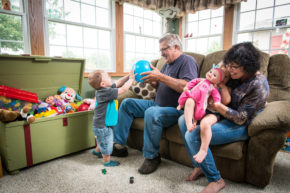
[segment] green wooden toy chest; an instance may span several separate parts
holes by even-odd
[[[92,123],[93,111],[85,111],[83,112],[78,112],[36,119],[34,123],[27,125],[25,121],[20,121],[8,123],[4,123],[0,122],[0,154],[4,165],[8,172],[17,172],[22,168],[27,167],[65,155],[95,146],[95,141],[92,129]],[[57,91],[60,87],[65,86],[75,89],[77,93],[81,94],[83,76],[85,61],[82,59],[71,59],[47,57],[35,56],[22,56],[0,55],[0,85],[4,85],[37,93],[39,99],[43,100],[48,96],[57,94]]]

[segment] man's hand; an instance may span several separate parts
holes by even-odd
[[[152,68],[152,71],[149,71],[141,73],[140,75],[146,75],[146,76],[141,78],[141,80],[144,80],[144,83],[153,83],[154,85],[154,82],[159,82],[160,78],[160,77],[162,74],[158,69],[151,64],[150,63],[150,67]]]

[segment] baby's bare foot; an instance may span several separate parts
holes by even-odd
[[[206,156],[207,154],[207,152],[203,150],[199,150],[199,152],[195,155],[192,157],[197,161],[195,162],[201,163],[202,163],[202,162]]]
[[[192,173],[185,178],[185,181],[192,181],[196,180],[199,176],[203,174],[202,170],[200,169],[202,168],[197,168],[197,167],[193,169]]]
[[[207,187],[203,190],[202,191],[201,193],[217,193],[224,188],[226,184],[225,183],[225,182],[222,178],[216,182],[213,182],[209,183]]]

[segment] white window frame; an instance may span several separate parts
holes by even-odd
[[[115,36],[116,32],[115,23],[115,1],[113,0],[109,0],[110,4],[111,11],[110,16],[110,20],[111,24],[110,27],[104,27],[78,22],[69,21],[62,19],[49,18],[46,14],[46,0],[43,0],[44,25],[45,43],[45,52],[47,56],[50,56],[50,51],[49,53],[50,48],[49,37],[49,30],[48,23],[51,22],[55,22],[57,23],[71,25],[81,27],[90,28],[94,29],[99,30],[109,31],[111,34],[111,40],[110,38],[111,43],[110,47],[112,52],[111,56],[112,68],[109,72],[116,72],[116,57]],[[67,48],[72,46],[68,46],[67,41],[67,36],[66,38],[66,46],[65,44],[66,50]],[[86,47],[82,46],[78,47],[83,49]],[[84,56],[84,52],[83,50],[83,54]],[[85,72],[89,72],[91,71],[87,71]],[[85,4],[87,3],[82,3]]]
[[[224,28],[224,24],[225,10],[223,6],[222,5],[223,9],[223,14],[222,16],[212,17],[212,11],[214,10],[210,10],[210,17],[205,19],[200,19],[199,16],[200,18],[199,14],[198,17],[197,22],[199,23],[201,21],[208,20],[209,18],[210,22],[209,31],[211,31],[211,25],[212,19],[218,18],[222,18],[222,32],[220,33],[215,34],[203,35],[195,37],[185,37],[187,34],[190,35],[190,32],[188,32],[188,15],[186,15],[185,20],[184,19],[182,26],[183,24],[183,39],[184,51],[188,52],[192,52],[189,50],[188,49],[188,40],[193,40],[194,38],[197,42],[198,39],[215,37],[219,36],[221,37],[220,42],[220,46],[222,50],[223,48],[223,44]],[[207,53],[198,53],[201,54],[209,54],[209,52],[205,52]],[[209,47],[209,45],[208,44],[207,47],[207,51]],[[198,12],[194,13],[197,14]],[[209,43],[208,41],[207,43]]]
[[[4,42],[19,43],[23,43],[24,47],[23,48],[23,54],[31,54],[30,39],[29,33],[30,35],[29,26],[28,28],[29,24],[28,7],[28,1],[22,0],[20,1],[19,1],[23,9],[22,12],[18,11],[6,10],[0,9],[0,13],[3,14],[18,16],[22,17],[21,18],[22,24],[22,33],[23,41],[5,40],[0,39],[0,48],[1,48],[1,43]],[[0,50],[0,54],[3,54],[1,50],[1,49]]]
[[[255,9],[254,9],[247,11],[242,12],[242,13],[253,12],[253,10],[255,14],[254,23],[254,28],[249,30],[239,30],[240,22],[240,17],[241,11],[240,13],[241,7],[241,3],[237,4],[235,7],[235,16],[234,21],[235,21],[234,25],[233,36],[233,41],[235,45],[238,41],[238,34],[247,33],[252,33],[252,37],[250,41],[253,42],[254,40],[254,34],[255,32],[264,31],[268,31],[270,32],[269,45],[269,49],[264,50],[260,50],[269,54],[270,54],[271,51],[280,50],[282,49],[271,49],[271,43],[273,30],[278,30],[286,28],[290,28],[290,24],[283,26],[276,27],[275,24],[274,15],[275,17],[275,7],[279,7],[285,5],[289,5],[290,3],[287,3],[276,6],[276,0],[274,0],[274,5],[272,6],[260,8],[257,8],[257,5],[258,1],[256,0]],[[256,28],[256,19],[257,11],[267,9],[269,8],[273,8],[272,21],[272,27],[268,27]],[[290,56],[290,45],[288,48],[288,56]],[[287,23],[290,23],[290,21],[287,21]]]
[[[158,42],[165,30],[164,25],[165,22],[163,17],[161,17],[161,32],[160,36],[156,37],[158,36],[149,35],[140,33],[132,32],[128,32],[124,29],[123,28],[124,38],[124,43],[123,48],[124,52],[123,70],[124,72],[128,72],[128,69],[126,69],[126,35],[132,35],[136,37],[150,38],[158,41]],[[126,14],[126,15],[130,15],[130,16],[142,18],[144,21],[144,14],[143,17],[136,16],[133,14],[134,15],[128,14]],[[123,10],[123,20],[125,20],[125,16],[125,12]],[[134,48],[135,52],[133,53],[139,53],[143,54],[145,52],[136,52],[136,48],[135,50]],[[155,59],[161,58],[160,57],[160,55],[158,52],[159,56],[159,57]],[[145,10],[145,8],[142,8],[141,6],[141,8]],[[132,4],[130,5],[135,6],[137,5],[132,5]],[[123,22],[124,24],[124,21]]]

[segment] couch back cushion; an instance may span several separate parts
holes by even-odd
[[[217,64],[221,62],[223,59],[223,57],[226,52],[226,50],[221,50],[223,51],[219,51],[211,53],[205,56],[205,58],[199,70],[199,77],[200,77],[204,78],[206,73],[211,69],[213,64]]]
[[[200,70],[200,68],[204,60],[205,56],[201,54],[190,52],[185,52],[183,53],[189,55],[193,57],[197,63],[198,67],[199,72]]]
[[[270,57],[270,59],[268,69],[268,80],[270,88],[270,95],[268,99],[268,102],[282,100],[290,100],[290,58],[286,55],[282,54],[278,54]]]

